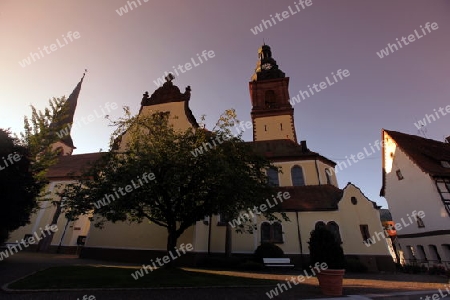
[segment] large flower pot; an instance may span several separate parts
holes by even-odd
[[[321,270],[317,275],[320,287],[324,295],[334,296],[338,296],[342,295],[343,287],[343,277],[346,269],[327,269],[325,270]]]

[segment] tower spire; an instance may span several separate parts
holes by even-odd
[[[87,71],[86,68],[82,77],[70,95],[67,99],[64,105],[61,109],[63,116],[57,122],[50,125],[50,127],[61,131],[55,133],[59,136],[59,141],[54,144],[53,147],[54,149],[58,148],[62,149],[61,155],[70,155],[76,147],[74,146],[73,141],[71,135],[71,130],[73,123],[79,95],[80,93],[82,84]]]

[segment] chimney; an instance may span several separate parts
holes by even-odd
[[[302,152],[304,153],[309,152],[309,149],[307,147],[306,140],[302,140],[304,141],[301,141]]]
[[[448,136],[445,138],[446,142],[446,143],[450,143],[450,136]]]

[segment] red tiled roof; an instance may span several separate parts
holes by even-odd
[[[92,153],[75,155],[63,156],[60,157],[58,163],[49,168],[47,175],[48,179],[63,178],[69,178],[82,175],[85,170],[89,167],[89,165],[100,159],[105,153],[98,152],[100,153]]]
[[[450,168],[445,168],[441,165],[441,161],[450,161],[450,144],[441,142],[438,141],[417,136],[394,131],[384,130],[387,134],[393,138],[397,144],[411,159],[411,160],[425,172],[432,176],[440,177],[443,176],[450,176]]]
[[[327,185],[321,185],[280,187],[279,190],[283,192],[289,192],[291,197],[287,200],[283,200],[282,206],[283,210],[290,211],[319,211],[338,210],[338,203],[341,199],[343,195],[343,191],[335,186],[326,184]]]

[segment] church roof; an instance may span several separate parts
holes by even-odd
[[[85,72],[80,81],[67,99],[64,106],[62,110],[63,110],[64,116],[56,123],[51,123],[50,128],[62,129],[69,128],[66,135],[65,133],[60,140],[62,142],[68,146],[75,149],[72,138],[70,132],[71,127],[73,123],[75,113],[78,99],[81,90],[81,86],[85,75]]]
[[[388,135],[392,137],[397,144],[423,172],[427,173],[432,176],[439,177],[443,177],[450,176],[450,168],[446,168],[441,165],[441,161],[446,161],[450,162],[450,143],[446,143],[413,135],[388,130],[384,130]]]
[[[181,93],[180,88],[172,83],[173,75],[172,78],[168,77],[171,80],[167,80],[162,86],[155,90],[151,96],[149,96],[148,91],[144,93],[141,103],[141,111],[143,106],[149,106],[166,103],[177,102],[184,102],[184,107],[187,118],[194,128],[198,128],[199,126],[189,106],[189,102],[191,94],[191,87],[187,86],[184,93]]]
[[[281,161],[304,160],[310,160],[317,159],[321,161],[334,167],[336,164],[335,162],[319,154],[308,149],[304,140],[299,144],[289,139],[279,139],[281,140],[276,140],[256,141],[250,142],[259,154],[263,155],[270,160],[274,162]]]
[[[319,185],[279,187],[278,190],[283,192],[287,192],[291,195],[290,199],[283,201],[282,206],[283,210],[288,211],[321,211],[338,210],[338,203],[341,199],[344,191],[332,185],[327,184],[325,185]]]
[[[77,176],[81,176],[86,169],[93,163],[101,158],[105,153],[100,152],[96,153],[92,153],[75,155],[60,156],[57,163],[49,168],[47,173],[47,177],[54,180],[59,179],[65,179],[72,178]]]

